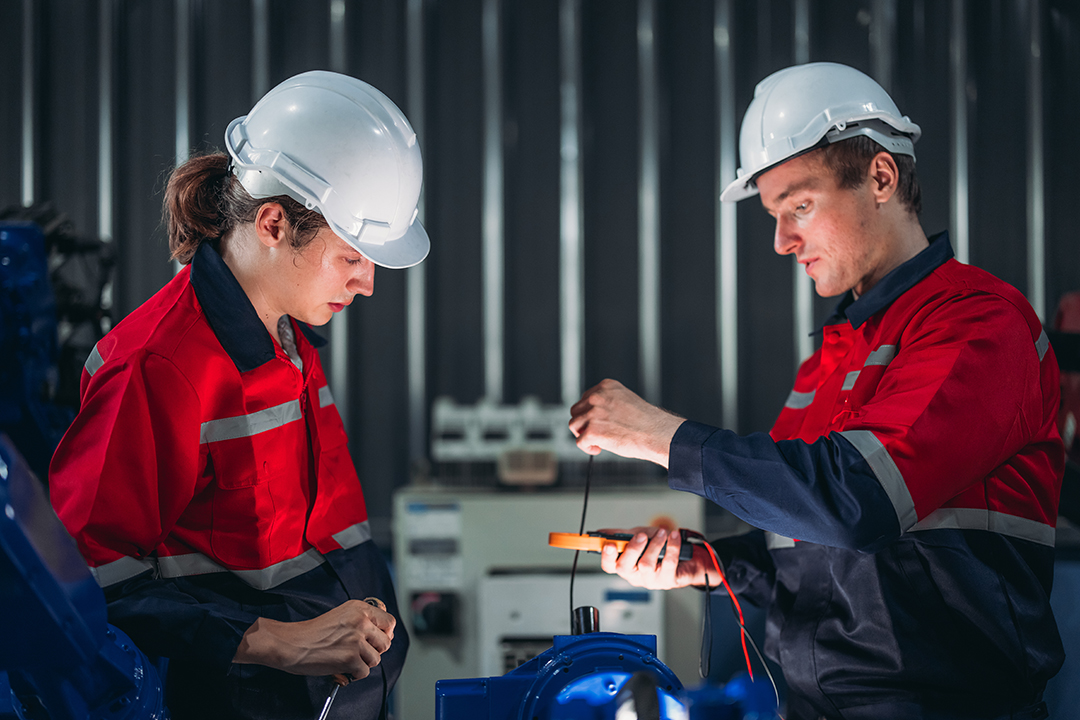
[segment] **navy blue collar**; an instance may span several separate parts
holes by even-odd
[[[941,232],[929,238],[929,246],[914,257],[892,270],[867,292],[855,300],[853,290],[846,291],[832,314],[814,334],[822,332],[824,326],[848,322],[857,329],[873,315],[887,307],[941,265],[953,257],[953,252],[946,232]]]
[[[241,373],[257,368],[275,357],[274,341],[261,321],[243,289],[221,257],[210,242],[202,242],[191,261],[190,281],[209,324],[219,341]],[[304,323],[295,322],[312,346],[319,347],[327,342]]]

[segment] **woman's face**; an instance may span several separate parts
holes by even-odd
[[[374,264],[350,246],[328,227],[324,227],[299,253],[289,252],[277,254],[273,278],[275,303],[283,313],[314,326],[324,325],[337,313],[350,304],[356,295],[370,296],[373,292]]]

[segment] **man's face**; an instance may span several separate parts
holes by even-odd
[[[869,189],[870,177],[859,188],[839,189],[834,175],[821,161],[815,151],[792,159],[762,174],[756,181],[763,206],[776,221],[774,248],[779,255],[793,254],[814,282],[817,293],[824,297],[836,296],[852,288],[859,294],[866,292],[891,268],[886,239],[875,235],[876,201]]]
[[[280,254],[275,283],[281,312],[312,325],[320,326],[326,324],[334,314],[352,302],[355,295],[370,296],[373,292],[374,264],[325,226],[299,253],[288,251]]]

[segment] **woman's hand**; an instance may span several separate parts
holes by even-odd
[[[357,679],[367,677],[371,669],[380,663],[381,655],[391,646],[396,619],[380,608],[359,600],[350,600],[310,621],[284,622],[260,617],[246,632],[233,659],[235,663],[263,665],[299,675],[320,675],[345,674]]]
[[[705,585],[705,570],[712,567],[708,552],[704,547],[695,546],[692,559],[679,562],[679,557],[682,538],[678,528],[669,531],[655,527],[637,527],[631,530],[602,530],[606,533],[626,533],[634,535],[620,555],[613,544],[604,545],[601,555],[601,567],[606,572],[618,575],[634,586],[652,589],[670,589],[695,585]],[[719,578],[710,575],[710,585],[718,584]],[[666,548],[663,559],[657,559],[666,542]]]

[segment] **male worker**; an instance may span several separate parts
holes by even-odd
[[[732,202],[759,193],[765,210],[776,219],[775,250],[804,264],[820,295],[844,297],[825,324],[821,348],[799,368],[793,389],[770,434],[742,435],[681,418],[647,403],[617,382],[605,379],[573,406],[570,426],[581,448],[594,455],[603,449],[667,466],[671,488],[699,493],[764,531],[715,543],[734,593],[768,607],[766,653],[782,665],[789,688],[788,718],[1045,718],[1042,689],[1063,663],[1063,649],[1049,603],[1063,448],[1055,424],[1059,393],[1057,365],[1035,312],[1017,290],[978,269],[956,262],[945,234],[926,239],[918,220],[920,194],[914,171],[913,144],[921,133],[872,79],[849,67],[818,62],[779,71],[758,84],[739,136],[742,168],[721,199]],[[638,585],[666,588],[705,583],[706,554],[678,563],[679,534],[642,528],[620,557],[609,547],[601,565]]]

